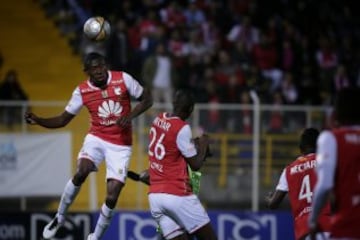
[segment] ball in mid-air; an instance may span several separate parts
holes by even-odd
[[[92,17],[90,18],[84,23],[83,30],[84,33],[87,38],[93,41],[102,41],[109,37],[111,30],[110,23],[102,17],[100,16],[95,16],[97,17]]]

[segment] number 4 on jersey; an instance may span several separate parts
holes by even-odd
[[[298,198],[300,200],[306,199],[307,202],[310,203],[312,202],[312,197],[313,193],[312,193],[310,185],[310,177],[309,175],[305,175],[302,181],[301,187]]]

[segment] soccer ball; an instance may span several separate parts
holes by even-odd
[[[100,16],[95,16],[97,17],[92,17],[90,18],[84,23],[83,28],[84,35],[89,39],[93,41],[102,41],[108,38],[110,34],[111,30],[111,28],[109,22],[102,17]]]

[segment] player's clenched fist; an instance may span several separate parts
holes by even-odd
[[[36,123],[37,116],[34,114],[30,112],[26,112],[24,116],[25,120],[28,124],[36,124],[37,122]]]

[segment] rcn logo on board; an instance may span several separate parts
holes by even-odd
[[[119,239],[136,240],[142,239],[143,240],[158,240],[158,233],[156,232],[157,226],[156,222],[152,218],[150,214],[121,213],[119,216],[118,228],[119,230]]]
[[[279,240],[277,229],[277,219],[275,214],[265,214],[261,215],[257,214],[243,214],[221,213],[209,213],[211,223],[217,233],[218,239],[225,240]],[[136,240],[157,240],[159,236],[156,232],[157,224],[152,218],[150,214],[122,213],[119,216],[118,228],[119,239]]]
[[[217,223],[217,231],[219,239],[230,240],[258,240],[263,239],[274,240],[278,240],[277,227],[277,220],[275,215],[269,214],[262,215],[250,214],[246,214],[238,216],[233,214],[222,213],[218,215],[216,219]]]

